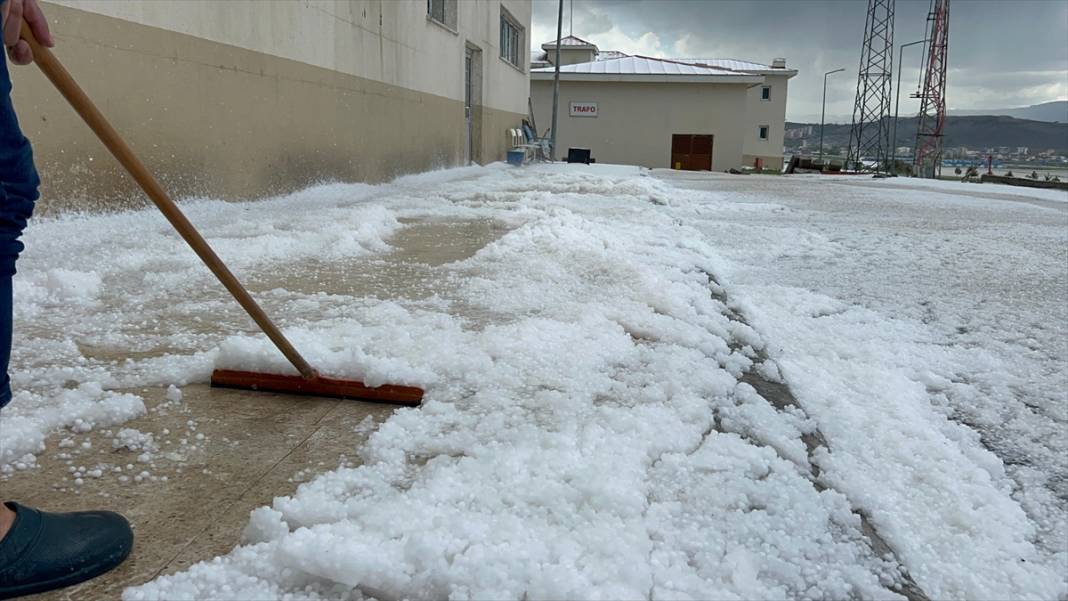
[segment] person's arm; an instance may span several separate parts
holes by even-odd
[[[47,20],[36,0],[0,0],[0,20],[3,28],[2,35],[4,45],[12,62],[19,65],[29,64],[33,59],[32,52],[28,44],[20,38],[20,34],[23,20],[29,25],[30,29],[40,44],[46,47],[54,47],[54,41],[49,29]]]

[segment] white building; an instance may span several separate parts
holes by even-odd
[[[561,74],[557,154],[562,157],[569,147],[590,148],[597,161],[648,166],[720,171],[747,165],[781,169],[788,82],[798,71],[786,68],[785,59],[776,59],[769,65],[731,59],[697,58],[666,59],[627,55],[617,51],[600,51],[595,44],[571,35],[560,40]],[[550,127],[556,40],[542,44],[542,52],[531,55],[531,96],[536,123],[542,133]]]
[[[222,0],[195,2],[180,0],[52,0],[41,3],[57,38],[55,53],[175,196],[204,195],[228,198],[249,198],[285,191],[322,180],[380,181],[400,174],[465,163],[503,160],[507,147],[507,129],[519,127],[528,109],[528,58],[531,0]],[[43,208],[119,204],[142,196],[36,68],[13,69],[15,103],[27,134],[33,141],[43,180]]]

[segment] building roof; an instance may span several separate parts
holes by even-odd
[[[783,74],[796,75],[797,71],[793,69],[787,69],[783,67],[774,67],[750,61],[728,58],[672,58],[671,60],[685,63],[703,65],[742,72],[752,72],[764,74],[769,73],[779,73]]]
[[[567,48],[570,49],[588,49],[597,50],[597,46],[592,43],[572,35],[568,35],[560,39],[560,45],[561,49]],[[554,39],[542,44],[541,47],[546,50],[551,49],[555,49],[556,45],[556,40]]]
[[[532,50],[530,54],[530,60],[529,69],[536,69],[552,65],[551,61],[548,60],[548,53],[543,50]]]
[[[549,58],[549,52],[544,50],[532,50],[530,54],[531,68],[533,69],[552,64]],[[618,51],[611,50],[607,51],[598,51],[595,55],[595,60],[600,61],[626,57],[631,55]]]
[[[684,63],[670,60],[639,56],[624,56],[622,57],[561,66],[560,73],[622,75],[691,75],[740,76],[745,74],[724,69]],[[548,72],[555,71],[552,67],[531,70],[538,72]]]
[[[611,81],[630,81],[733,83],[753,84],[763,82],[763,76],[713,67],[690,64],[670,60],[639,56],[624,56],[619,58],[586,62],[561,66],[560,72],[570,80]],[[553,66],[530,69],[531,79],[538,80],[552,78],[555,69]]]
[[[671,60],[694,64],[699,64],[739,71],[758,71],[770,69],[770,66],[754,62],[729,58],[674,58]]]
[[[690,77],[714,76],[781,74],[792,77],[797,74],[797,69],[785,69],[785,59],[776,59],[773,66],[750,61],[728,58],[654,58],[627,54],[616,50],[599,51],[595,44],[573,35],[569,35],[560,39],[560,49],[589,50],[594,51],[594,61],[562,66],[560,72],[576,75],[660,76],[671,76],[684,75]],[[554,71],[550,58],[551,51],[556,49],[556,40],[551,40],[541,45],[543,51],[531,51],[531,74]]]

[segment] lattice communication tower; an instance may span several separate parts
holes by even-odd
[[[940,176],[943,151],[944,130],[946,119],[946,101],[945,97],[947,68],[948,30],[950,0],[931,0],[931,8],[928,14],[927,32],[928,50],[925,61],[925,71],[921,91],[916,96],[921,99],[921,106],[918,118],[918,126],[914,152],[913,172],[917,177],[932,178]]]
[[[895,0],[869,0],[858,78],[851,132],[846,161],[847,169],[882,172],[890,171],[889,163],[893,154],[890,145],[894,18]]]

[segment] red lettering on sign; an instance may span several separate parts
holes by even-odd
[[[570,108],[570,113],[572,116],[591,117],[596,117],[598,114],[598,108],[597,103],[571,103]]]

